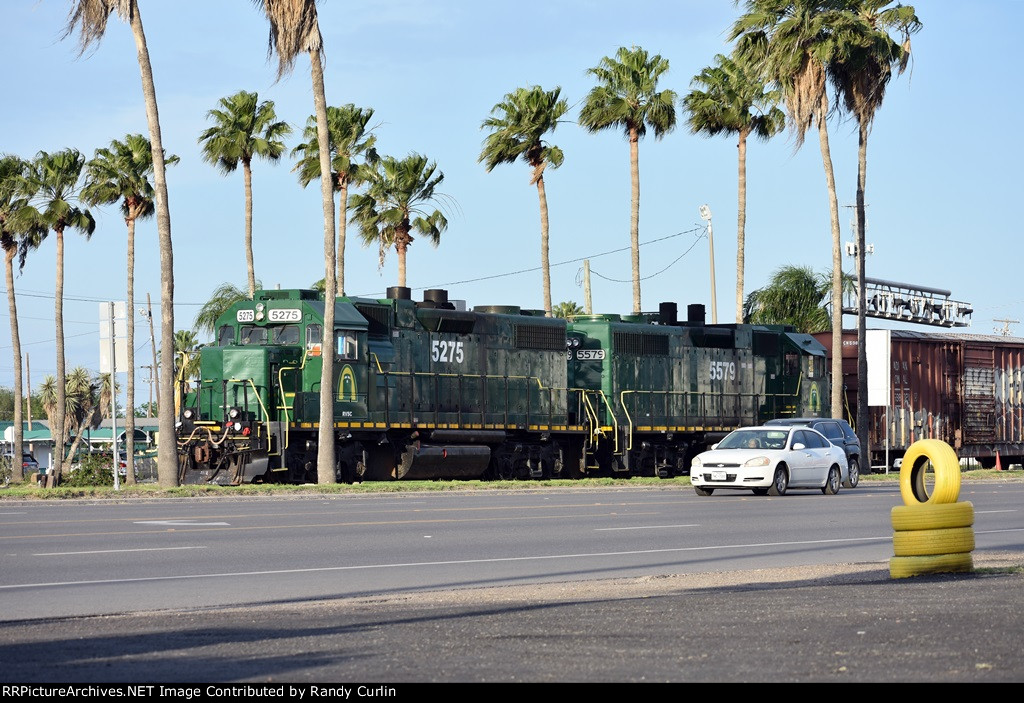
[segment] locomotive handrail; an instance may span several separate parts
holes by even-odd
[[[226,383],[247,383],[253,388],[257,402],[264,415],[266,427],[268,442],[269,442],[271,434],[270,423],[270,415],[260,396],[258,389],[252,379],[245,379],[229,378]],[[267,454],[268,456],[279,455],[270,452],[269,444]]]
[[[298,366],[281,366],[278,370],[278,387],[281,393],[282,403],[278,408],[284,411],[284,435],[281,456],[289,445],[291,419],[288,412],[294,409],[294,405],[290,406],[285,402],[286,394],[284,390],[283,375],[284,371],[301,371],[305,367],[308,356],[308,349],[304,349],[302,357]],[[282,469],[285,469],[284,460],[282,457]],[[294,402],[295,392],[292,396]]]

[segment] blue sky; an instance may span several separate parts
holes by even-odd
[[[581,259],[590,258],[595,312],[630,312],[628,145],[619,132],[591,135],[575,124],[580,104],[595,82],[585,71],[622,46],[640,46],[669,60],[670,69],[659,85],[683,95],[716,54],[730,52],[725,34],[740,10],[730,1],[519,0],[515,3],[480,3],[463,0],[405,0],[356,4],[332,0],[320,4],[328,104],[350,103],[375,109],[379,152],[402,157],[413,151],[429,156],[443,173],[449,226],[437,250],[418,240],[410,249],[407,281],[418,299],[423,289],[441,287],[470,306],[488,304],[542,308],[538,202],[526,164],[503,165],[488,174],[477,161],[484,136],[479,124],[506,93],[524,85],[560,86],[572,109],[550,139],[564,150],[565,164],[545,174],[550,214],[553,301],[583,301]],[[983,0],[968,4],[924,0],[914,4],[925,27],[914,37],[912,70],[891,83],[869,141],[867,194],[870,277],[950,290],[954,299],[974,304],[972,333],[992,334],[1000,319],[1023,320],[1024,292],[1012,283],[1019,215],[1009,205],[1019,197],[1021,149],[1018,36],[1024,2]],[[243,185],[241,171],[226,176],[201,160],[197,140],[219,99],[244,89],[274,101],[279,117],[293,124],[292,149],[312,108],[308,60],[300,60],[292,74],[276,81],[276,61],[267,60],[267,22],[249,0],[140,2],[154,70],[165,148],[182,159],[168,174],[175,262],[176,328],[190,328],[201,303],[223,282],[245,285]],[[130,132],[147,132],[135,51],[129,27],[113,18],[101,45],[79,59],[74,39],[60,40],[69,3],[53,0],[6,1],[0,5],[0,48],[7,71],[0,113],[0,151],[28,157],[74,146],[87,155]],[[661,301],[711,306],[709,246],[699,206],[713,210],[718,322],[734,322],[737,192],[735,139],[694,136],[682,125],[660,141],[649,136],[640,144],[643,309],[656,311]],[[746,291],[763,285],[778,266],[796,263],[824,272],[832,265],[827,190],[815,134],[798,152],[787,133],[749,146]],[[316,184],[301,189],[288,160],[254,163],[254,246],[257,275],[266,287],[306,287],[323,276],[321,194]],[[68,364],[99,368],[98,302],[125,298],[125,228],[116,207],[97,210],[98,228],[91,240],[67,234],[64,315]],[[56,245],[52,236],[30,258],[15,284],[23,349],[29,355],[33,389],[55,368],[53,316]],[[851,240],[858,137],[854,122],[835,120],[829,125],[844,241]],[[379,270],[376,251],[350,237],[346,255],[347,293],[380,296],[398,277],[394,252]],[[159,315],[159,262],[153,220],[138,226],[135,310],[151,295]],[[0,386],[14,383],[6,306],[0,331]],[[145,320],[137,318],[137,357],[146,364],[151,354]],[[141,371],[136,392],[140,403],[148,393]]]

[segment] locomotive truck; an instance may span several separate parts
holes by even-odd
[[[818,416],[829,393],[824,347],[811,337],[784,326],[707,325],[702,305],[689,305],[686,321],[678,321],[675,303],[662,303],[657,313],[585,315],[569,320],[544,316],[544,312],[507,305],[455,306],[444,290],[428,290],[415,302],[408,288],[395,287],[383,299],[340,297],[334,301],[334,402],[333,425],[337,481],[436,479],[531,479],[645,475],[667,477],[688,472],[690,458],[733,429],[779,416]],[[217,321],[216,341],[200,348],[199,379],[181,381],[177,434],[181,484],[237,485],[252,482],[316,482],[325,299],[320,291],[298,290],[258,290],[253,298],[234,303]]]

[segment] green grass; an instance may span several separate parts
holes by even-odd
[[[647,477],[627,478],[591,478],[575,480],[561,479],[538,481],[483,481],[475,480],[423,481],[382,481],[357,484],[299,485],[272,485],[262,484],[227,487],[209,485],[195,486],[191,485],[165,489],[150,483],[131,486],[122,486],[116,491],[110,486],[62,486],[51,489],[40,488],[34,483],[13,484],[0,490],[0,499],[41,500],[124,498],[152,498],[240,496],[326,495],[434,491],[487,490],[497,491],[522,490],[540,490],[554,488],[592,488],[641,487],[665,489],[690,488],[689,477],[666,479]],[[963,482],[994,480],[1024,480],[1024,470],[1004,471],[978,469],[963,471],[962,478]],[[860,484],[900,480],[898,471],[887,474],[862,474]]]

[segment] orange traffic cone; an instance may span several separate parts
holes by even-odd
[[[996,452],[996,462],[995,466],[996,470],[1002,471],[1003,469],[998,449]]]

